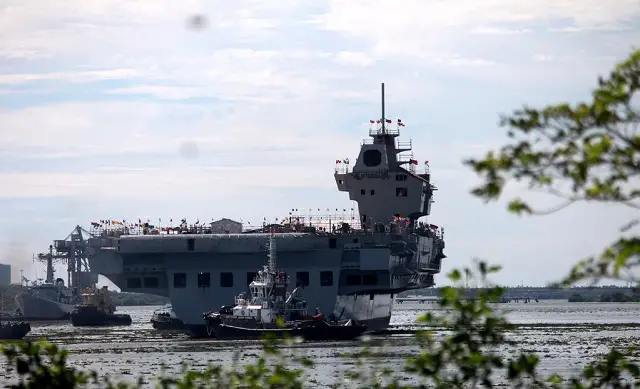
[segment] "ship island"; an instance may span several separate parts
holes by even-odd
[[[134,221],[108,219],[92,222],[88,229],[77,226],[67,239],[54,241],[47,252],[38,255],[38,259],[47,263],[47,279],[16,296],[16,302],[23,315],[51,319],[69,314],[85,287],[95,287],[99,274],[105,276],[123,292],[145,293],[169,297],[174,315],[183,323],[184,329],[194,337],[207,336],[203,313],[217,310],[247,291],[263,262],[271,239],[278,246],[278,269],[293,280],[292,287],[302,288],[309,307],[339,320],[354,320],[365,325],[370,333],[385,330],[389,325],[394,304],[394,296],[403,291],[433,287],[445,255],[444,228],[428,221],[437,188],[433,183],[428,162],[421,169],[413,154],[411,141],[398,140],[405,122],[387,119],[385,109],[384,82],[381,86],[381,118],[369,121],[369,138],[362,141],[359,153],[352,167],[348,158],[336,158],[333,172],[337,189],[348,194],[355,208],[318,209],[318,213],[300,212],[294,207],[282,220],[263,220],[262,225],[246,227],[230,219],[223,219],[217,222],[188,224],[185,218],[174,226],[171,218],[168,225],[139,219]],[[55,261],[67,262],[67,284],[60,278],[54,279],[53,265]]]

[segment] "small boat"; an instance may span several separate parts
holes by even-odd
[[[70,315],[70,319],[73,326],[103,326],[126,325],[131,325],[132,321],[131,316],[124,314],[115,314],[115,307],[112,303],[109,295],[107,285],[99,289],[92,287],[85,288],[82,294],[83,304],[77,305]]]
[[[31,330],[30,324],[25,322],[15,323],[17,322],[10,323],[6,322],[1,324],[0,325],[0,340],[16,340],[23,339]]]
[[[258,339],[270,334],[281,336],[285,334],[302,337],[306,340],[351,340],[366,332],[366,327],[352,320],[342,323],[326,320],[320,311],[314,316],[308,316],[306,301],[300,298],[302,286],[296,287],[291,293],[287,292],[290,278],[276,268],[276,254],[274,237],[272,233],[269,240],[269,261],[249,285],[250,298],[246,293],[242,293],[236,297],[234,307],[223,306],[218,312],[208,312],[203,314],[208,335],[221,339]],[[281,319],[284,325],[277,325],[277,319]]]
[[[163,330],[179,330],[184,328],[184,324],[175,314],[173,310],[169,307],[165,307],[154,312],[150,320],[154,329]]]

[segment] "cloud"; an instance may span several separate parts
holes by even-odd
[[[516,2],[500,0],[477,2],[466,0],[443,2],[412,0],[400,4],[371,0],[330,0],[328,11],[316,19],[316,23],[330,31],[345,35],[365,46],[370,47],[369,56],[388,63],[413,62],[426,69],[447,69],[461,75],[470,75],[501,83],[518,78],[535,86],[550,76],[554,82],[568,82],[557,76],[558,70],[536,68],[537,64],[532,59],[533,51],[553,47],[551,57],[573,57],[571,62],[564,61],[565,70],[579,66],[589,75],[601,68],[591,63],[591,58],[604,52],[624,53],[629,50],[629,44],[640,38],[637,26],[640,19],[640,5],[634,0],[621,0],[605,5],[593,0],[535,1]],[[603,32],[628,30],[628,39]],[[580,31],[581,34],[563,34],[570,30]],[[595,40],[594,35],[602,33]]]
[[[439,2],[410,0],[399,3],[369,0],[328,1],[189,0],[178,3],[165,0],[67,0],[49,4],[29,0],[5,0],[0,20],[0,197],[16,241],[47,245],[52,236],[33,238],[28,233],[34,220],[57,226],[70,220],[88,220],[106,214],[209,214],[260,219],[266,214],[283,214],[293,206],[350,206],[347,194],[335,191],[333,160],[356,157],[361,140],[367,136],[369,120],[380,116],[380,82],[386,82],[386,116],[405,121],[401,140],[412,139],[416,160],[430,160],[438,190],[432,221],[452,226],[451,263],[457,263],[477,253],[507,261],[516,244],[500,246],[496,235],[527,248],[518,253],[525,262],[538,264],[539,254],[525,252],[539,244],[528,237],[546,236],[543,227],[533,233],[497,206],[486,206],[468,197],[468,190],[478,179],[459,163],[463,158],[497,148],[504,140],[503,130],[496,127],[497,113],[509,112],[521,104],[583,99],[599,73],[606,71],[640,39],[638,1],[617,0],[610,4],[574,0],[513,2],[504,0]],[[594,236],[585,221],[583,231],[563,234],[564,241],[581,242]],[[598,214],[597,223],[614,224],[615,214]],[[193,15],[201,15],[201,26],[193,26]],[[492,228],[473,227],[490,220]],[[557,233],[549,235],[547,245],[559,238]],[[65,236],[67,226],[53,235]]]
[[[494,27],[477,27],[470,32],[473,34],[485,34],[506,35],[531,33],[534,31],[531,29],[514,29]]]
[[[191,196],[201,197],[208,194],[211,200],[230,197],[238,189],[256,188],[328,187],[335,187],[331,173],[322,175],[321,169],[311,170],[307,167],[285,166],[243,166],[241,167],[196,167],[163,169],[153,168],[103,168],[101,172],[73,173],[0,173],[0,178],[4,184],[0,193],[0,197],[54,197],[58,196],[89,197],[98,194],[102,198],[144,199],[152,192],[155,199],[179,197],[186,189]],[[228,192],[222,190],[211,192],[212,185],[228,188]],[[324,177],[310,182],[309,176]],[[206,182],[211,184],[199,185]],[[330,169],[323,169],[329,173]],[[286,177],[286,181],[281,180]]]
[[[195,97],[214,97],[214,94],[210,91],[204,88],[158,85],[136,85],[136,86],[113,89],[105,92],[109,94],[124,95],[146,95],[148,96],[166,100],[182,100]]]
[[[339,63],[349,65],[353,65],[365,67],[373,64],[374,60],[365,54],[357,52],[350,52],[340,51],[335,56],[335,60]]]
[[[445,29],[456,29],[475,28],[479,25],[516,22],[522,23],[563,19],[578,27],[586,29],[593,28],[614,27],[637,16],[640,11],[637,2],[633,0],[619,0],[609,6],[605,6],[596,0],[528,1],[515,3],[503,0],[492,0],[480,2],[469,0],[461,0],[449,2],[426,2],[418,0],[407,1],[400,5],[388,2],[372,0],[330,0],[330,11],[319,20],[328,28],[370,38],[379,41],[388,39],[398,41],[400,36],[405,37],[413,36],[414,38],[432,36],[419,34]],[[429,43],[435,42],[435,39],[423,39]],[[377,28],[371,28],[372,21]]]
[[[123,79],[133,78],[136,74],[136,71],[132,69],[109,69],[111,70],[93,71],[67,72],[49,73],[36,73],[26,74],[22,73],[6,74],[0,74],[0,84],[9,85],[22,84],[36,81],[53,80],[58,80],[70,82],[85,82],[98,80]]]

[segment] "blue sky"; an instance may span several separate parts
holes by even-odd
[[[127,218],[211,220],[226,217],[248,221],[285,215],[289,209],[352,207],[346,194],[337,191],[333,177],[334,159],[357,156],[360,142],[367,134],[369,120],[379,117],[379,84],[387,84],[387,116],[404,120],[403,139],[412,139],[416,159],[429,160],[438,189],[430,222],[446,227],[446,270],[466,264],[475,256],[505,266],[495,280],[505,284],[542,284],[562,276],[574,261],[595,252],[617,236],[617,228],[632,218],[628,209],[582,203],[552,216],[521,218],[507,214],[504,200],[488,206],[468,194],[477,179],[460,161],[498,147],[504,140],[505,130],[498,128],[498,114],[510,112],[525,103],[534,105],[586,99],[597,78],[626,56],[640,39],[640,7],[636,1],[620,0],[605,4],[594,0],[387,1],[365,0],[292,1],[98,0],[43,3],[32,0],[5,0],[0,17],[0,202],[0,261],[13,264],[14,281],[22,268],[30,279],[44,272],[30,260],[32,253],[45,250],[52,239],[63,239],[76,224],[87,226],[93,220]],[[543,208],[553,206],[558,200],[510,186],[504,197],[524,196]],[[188,19],[198,13],[207,19],[203,29],[190,29]]]

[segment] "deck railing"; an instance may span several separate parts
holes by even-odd
[[[244,223],[227,227],[202,223],[171,225],[153,225],[149,223],[128,225],[108,225],[92,226],[91,233],[95,236],[110,237],[115,238],[128,235],[164,235],[187,234],[213,234],[264,233],[273,232],[277,233],[290,232],[343,233],[364,232],[357,213],[354,209],[344,209],[341,213],[339,208],[336,213],[314,214],[305,214],[292,212],[289,216],[282,218],[269,220],[265,219],[260,224]],[[404,233],[410,227],[406,218],[384,225],[385,232]],[[421,229],[429,229],[436,237],[443,238],[443,230],[427,224],[422,224],[413,228],[417,231]]]

